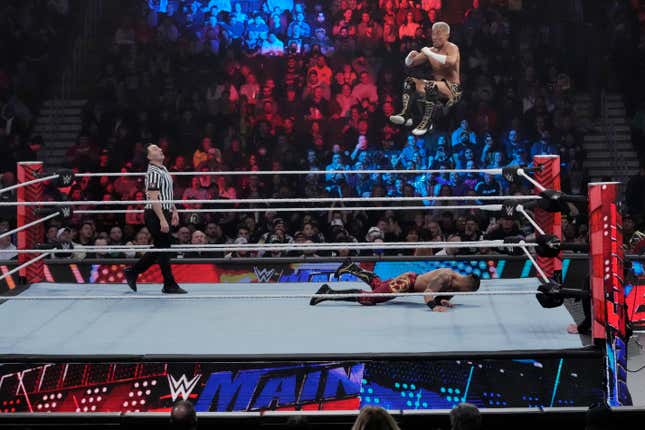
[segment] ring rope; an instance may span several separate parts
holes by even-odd
[[[168,172],[173,176],[237,176],[290,175],[317,175],[358,174],[443,174],[459,173],[461,174],[474,173],[485,173],[493,175],[500,175],[504,172],[502,168],[494,168],[490,169],[412,169],[408,170],[396,169],[383,170],[379,169],[343,170],[298,170],[276,171],[218,171],[196,172]],[[87,177],[106,177],[145,176],[147,172],[107,172],[103,173],[98,172],[94,173],[79,173],[74,176],[78,178]]]
[[[538,290],[522,290],[520,291],[481,291],[459,292],[424,292],[402,293],[373,293],[369,292],[361,293],[308,294],[260,294],[256,295],[250,294],[219,294],[181,295],[137,295],[133,293],[124,295],[98,295],[94,296],[88,295],[56,296],[35,295],[1,296],[0,301],[5,300],[31,301],[32,300],[127,300],[131,299],[138,300],[153,300],[160,299],[183,300],[220,299],[299,299],[322,298],[342,298],[365,297],[397,297],[401,296],[410,297],[419,297],[443,295],[458,296],[499,296],[506,295],[510,296],[519,295],[534,295],[540,293]]]
[[[177,245],[167,248],[152,248],[147,245],[127,246],[104,246],[100,247],[94,246],[80,246],[68,249],[19,249],[12,251],[19,253],[40,253],[44,252],[57,253],[100,252],[126,252],[134,250],[149,252],[192,252],[225,251],[283,250],[289,251],[300,250],[322,250],[355,249],[367,250],[372,249],[417,249],[440,248],[490,248],[503,247],[507,248],[526,247],[537,247],[537,243],[505,243],[501,240],[491,241],[451,242],[385,242],[381,243],[361,242],[312,243],[256,244],[241,244]]]
[[[26,186],[33,185],[38,183],[47,181],[58,178],[60,174],[51,175],[34,179],[25,182],[21,182],[4,188],[0,188],[0,194],[11,191],[15,189],[21,188]]]
[[[527,180],[533,185],[541,191],[545,191],[547,189],[523,170],[525,169],[520,168],[516,170],[518,175],[523,177]]]
[[[12,230],[7,231],[1,234],[0,233],[0,238],[5,238],[3,237],[9,236],[38,224],[59,216],[59,212],[55,212],[51,214],[33,221],[29,223],[23,225]]]
[[[524,217],[533,227],[540,235],[545,235],[544,231],[530,215],[524,208],[523,205],[517,205],[515,209],[517,212],[521,213]]]
[[[528,250],[524,245],[525,245],[524,241],[520,241],[519,243],[520,247],[524,253],[531,262],[536,269],[538,273],[540,278],[545,282],[550,282],[550,281],[546,274],[542,269],[541,267]]]
[[[35,257],[3,274],[1,275],[0,276],[0,281],[25,268],[34,263],[47,257],[47,256],[51,253],[47,252]],[[43,251],[38,251],[41,252]]]
[[[32,202],[28,201],[14,202],[0,202],[0,207],[27,206],[69,206],[92,205],[96,206],[127,205],[140,205],[148,203],[173,204],[261,204],[284,203],[325,203],[370,202],[392,202],[441,201],[474,201],[505,200],[509,199],[516,200],[541,200],[542,196],[532,195],[524,196],[442,196],[432,197],[428,196],[402,197],[349,197],[327,198],[289,198],[279,199],[275,198],[259,199],[212,199],[190,200],[135,200],[113,201],[48,201]]]
[[[474,209],[497,212],[502,210],[503,205],[499,204],[494,204],[490,205],[474,205],[452,206],[414,206],[360,207],[347,207],[343,206],[339,207],[277,208],[262,207],[258,208],[232,208],[224,209],[220,208],[178,209],[178,213],[235,213],[258,212],[301,212],[306,211],[310,212],[325,211],[377,211],[390,210],[394,211],[413,210],[451,210]],[[132,210],[80,210],[74,211],[74,214],[114,214],[143,213],[144,209]]]

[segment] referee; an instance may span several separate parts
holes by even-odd
[[[146,147],[149,164],[145,179],[146,194],[148,202],[145,207],[144,214],[144,221],[153,238],[154,248],[171,248],[170,225],[177,226],[179,222],[178,211],[173,203],[160,203],[159,201],[173,200],[173,179],[163,164],[164,156],[162,149],[158,145],[151,144]],[[143,255],[133,267],[125,269],[124,274],[129,287],[136,292],[137,288],[136,281],[139,274],[143,273],[156,262],[160,266],[164,281],[162,292],[168,294],[183,294],[188,293],[177,284],[171,270],[169,253],[165,252],[159,253],[148,252]]]

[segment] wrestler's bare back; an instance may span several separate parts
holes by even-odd
[[[460,276],[450,269],[442,268],[443,269],[438,269],[418,275],[417,276],[413,288],[413,292],[422,292],[431,291],[438,292],[451,291],[452,280],[455,275]],[[396,278],[401,277],[406,278],[411,274],[416,274],[413,272],[406,272],[397,276]]]
[[[427,272],[417,276],[414,286],[414,291],[417,292],[434,291],[438,292],[443,291],[447,291],[450,289],[454,272],[451,269],[443,268]]]

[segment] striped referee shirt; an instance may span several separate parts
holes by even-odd
[[[150,191],[160,191],[159,199],[163,201],[166,200],[173,200],[173,181],[171,176],[165,166],[158,166],[153,164],[149,164],[145,179],[146,194],[147,200],[151,200],[148,193]],[[174,207],[172,203],[162,203],[161,205],[163,210],[170,210]],[[147,203],[144,209],[152,209],[152,203]]]

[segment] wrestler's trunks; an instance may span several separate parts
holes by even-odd
[[[370,283],[373,293],[405,293],[414,291],[414,286],[417,276],[415,273],[410,273],[386,280],[382,280],[376,276]],[[373,305],[391,300],[395,297],[360,297],[358,302],[364,305]]]

